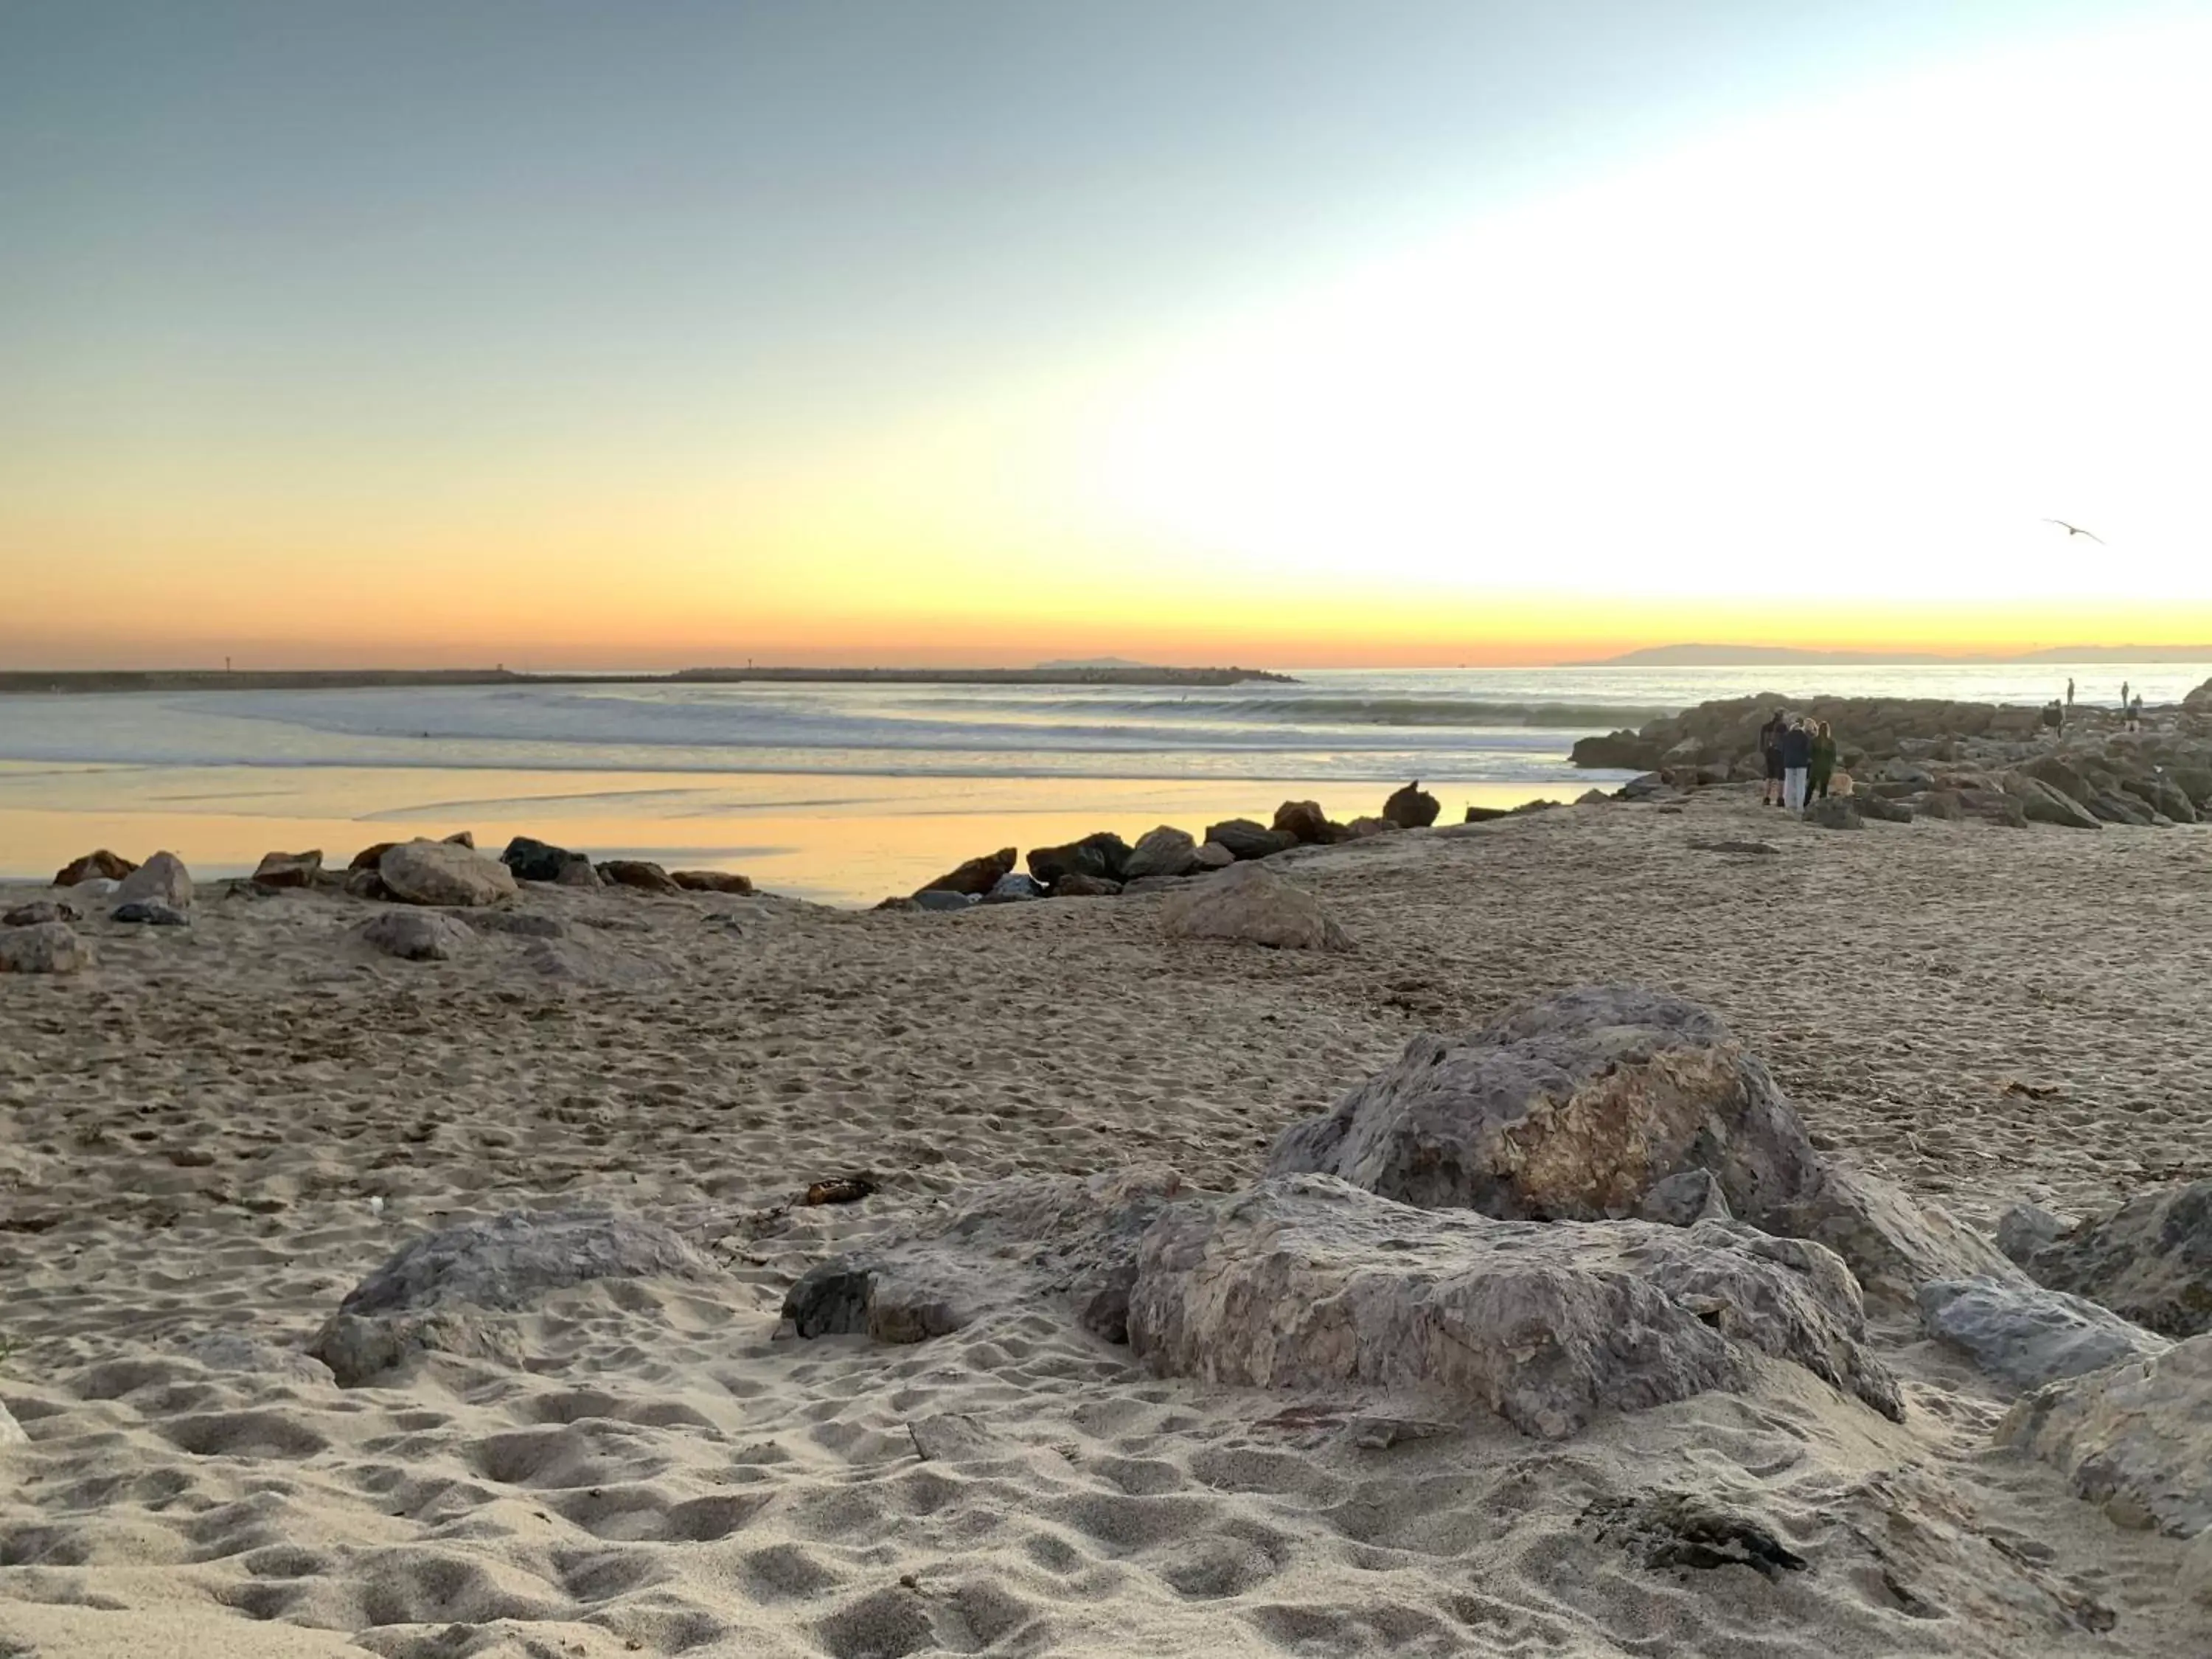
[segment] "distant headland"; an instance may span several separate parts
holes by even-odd
[[[1669,667],[1743,667],[1794,664],[1837,665],[1986,665],[2014,663],[2212,663],[2212,646],[2063,646],[2011,653],[1966,654],[1811,649],[1793,647],[1690,643],[1643,648],[1606,659],[1560,665],[1568,667],[1659,666]]]
[[[437,670],[227,671],[223,670],[0,671],[0,694],[323,690],[422,687],[769,683],[1170,686],[1225,686],[1252,682],[1297,683],[1284,674],[1238,667],[1168,667],[1127,664],[1058,663],[1025,669],[974,668],[697,667],[665,673],[522,673],[500,668]]]

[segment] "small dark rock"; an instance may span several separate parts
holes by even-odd
[[[190,915],[158,900],[145,899],[134,901],[122,904],[111,912],[110,920],[116,922],[163,927],[190,926]]]
[[[1382,816],[1404,828],[1425,828],[1434,823],[1440,811],[1440,804],[1434,796],[1420,789],[1418,779],[1389,795],[1382,807]]]

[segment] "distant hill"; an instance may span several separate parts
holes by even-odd
[[[1055,660],[1041,663],[1036,665],[1038,672],[1053,672],[1081,670],[1109,669],[1116,670],[1138,670],[1152,668],[1153,665],[1136,660],[1109,656],[1087,659]]]
[[[2148,647],[2070,646],[2000,655],[1823,650],[1780,647],[1698,644],[1682,644],[1640,649],[1604,659],[1563,665],[1576,667],[1620,666],[1735,667],[1794,664],[1818,665],[1972,665],[2010,663],[2212,663],[2212,645],[2185,647]]]

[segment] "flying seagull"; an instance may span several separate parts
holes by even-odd
[[[2101,538],[2090,532],[2061,520],[2046,518],[2044,521],[2061,526],[2070,536],[2084,536],[2103,545]]]

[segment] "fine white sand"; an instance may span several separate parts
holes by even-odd
[[[1781,1365],[1750,1395],[1710,1395],[1544,1444],[1491,1421],[1376,1451],[1342,1428],[1370,1400],[1286,1396],[1152,1378],[1049,1308],[909,1348],[774,1340],[781,1291],[809,1263],[963,1183],[1003,1174],[1165,1161],[1208,1187],[1249,1181],[1277,1128],[1329,1103],[1421,1030],[1471,1026],[1535,994],[1591,980],[1651,983],[1710,1003],[1761,1052],[1820,1140],[1983,1223],[2014,1198],[2088,1207],[2143,1181],[2212,1174],[2204,990],[2212,981],[2212,834],[1923,823],[1830,834],[1717,795],[1679,812],[1615,805],[1291,855],[1278,866],[1321,895],[1358,944],[1342,957],[1162,939],[1154,898],[1055,902],[945,915],[834,912],[780,900],[528,889],[520,908],[562,921],[563,940],[490,936],[450,963],[394,963],[348,939],[370,908],[328,893],[201,897],[191,930],[86,925],[102,961],[77,978],[0,978],[0,1390],[28,1439],[0,1450],[0,1655],[454,1656],[1045,1654],[2172,1655],[2212,1651],[2212,1612],[2177,1587],[2181,1545],[2116,1528],[2047,1468],[1985,1447],[2006,1396],[1900,1324],[1881,1334],[1911,1408],[1892,1425]],[[728,1265],[724,1283],[604,1283],[558,1294],[525,1318],[526,1364],[434,1358],[403,1385],[343,1390],[286,1364],[350,1285],[405,1238],[451,1218],[586,1202],[613,1203],[685,1228]],[[1772,1583],[1747,1568],[1652,1567],[1637,1548],[1636,1503],[1666,1490],[1712,1495],[1759,1515],[1811,1564]],[[885,1189],[859,1206],[771,1213],[807,1181],[860,1170]],[[219,1332],[272,1345],[246,1370],[212,1370],[187,1346]],[[1753,835],[1782,849],[1768,859],[1697,850],[1692,842]]]

